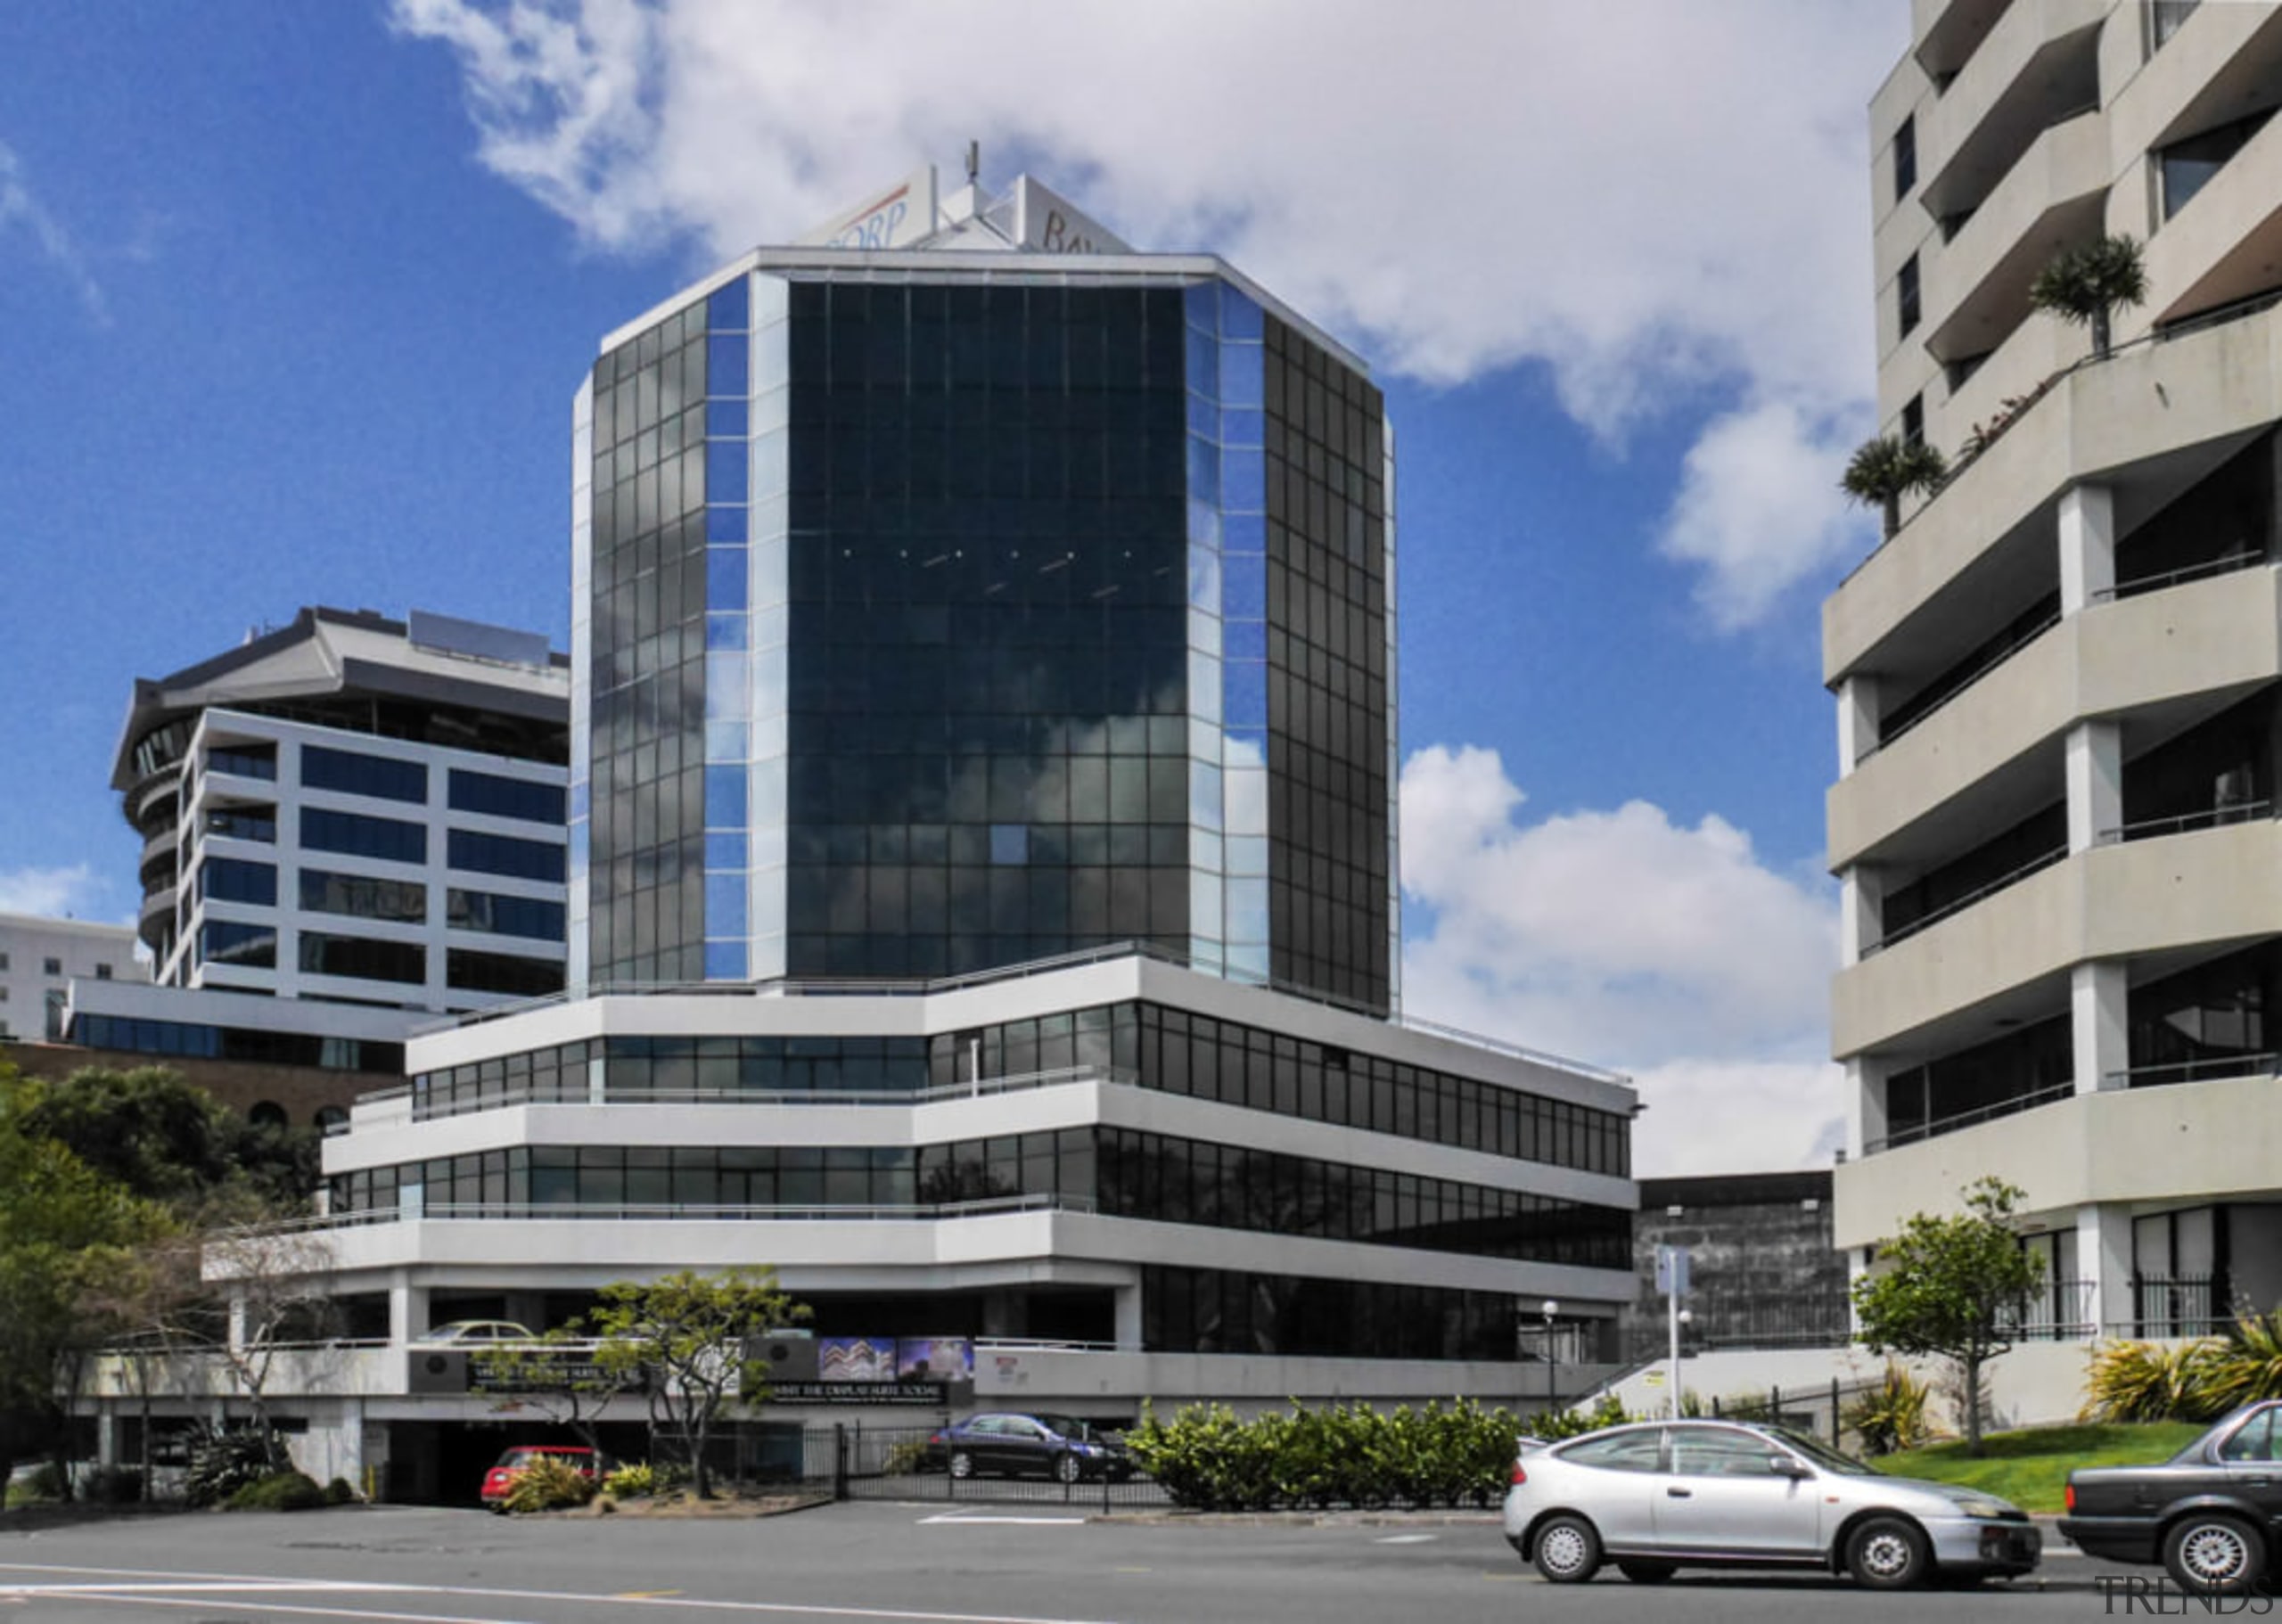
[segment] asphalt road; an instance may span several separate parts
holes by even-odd
[[[185,1515],[85,1523],[14,1534],[0,1522],[0,1624],[299,1624],[306,1620],[400,1624],[1215,1624],[1221,1620],[1331,1624],[1666,1619],[1749,1624],[1921,1618],[2023,1620],[2125,1615],[2124,1597],[2102,1594],[2097,1576],[2155,1578],[2066,1554],[2049,1555],[2040,1579],[1964,1591],[1876,1595],[1815,1576],[1686,1576],[1651,1590],[1609,1574],[1586,1587],[1552,1588],[1520,1565],[1490,1521],[1343,1521],[1312,1526],[1206,1521],[1088,1521],[1052,1507],[855,1503],[764,1520],[498,1519],[479,1512],[353,1507],[291,1514]]]

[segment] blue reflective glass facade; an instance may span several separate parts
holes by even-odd
[[[1390,656],[1383,483],[1376,391],[1227,280],[1186,272],[1090,278],[1025,273],[828,273],[806,267],[739,275],[604,356],[579,399],[574,511],[573,979],[577,984],[800,977],[935,977],[1137,939],[1237,980],[1284,980],[1383,1010],[1391,995]]]

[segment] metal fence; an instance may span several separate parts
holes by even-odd
[[[804,1432],[805,1476],[814,1482],[829,1482],[836,1497],[915,1502],[1044,1504],[1100,1511],[1172,1505],[1170,1495],[1143,1472],[1096,1471],[1067,1483],[1048,1476],[1005,1475],[978,1472],[965,1477],[954,1477],[943,1449],[933,1442],[935,1428],[871,1428],[851,1423],[809,1426]]]

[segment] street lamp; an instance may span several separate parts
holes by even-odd
[[[1547,1298],[1539,1305],[1544,1325],[1543,1348],[1547,1368],[1547,1414],[1550,1416],[1557,1404],[1557,1359],[1553,1333],[1555,1320],[1559,1309],[1558,1300]]]

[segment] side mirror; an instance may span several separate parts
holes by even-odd
[[[1794,1480],[1803,1480],[1813,1476],[1811,1469],[1794,1457],[1783,1453],[1770,1453],[1768,1458],[1769,1472]]]

